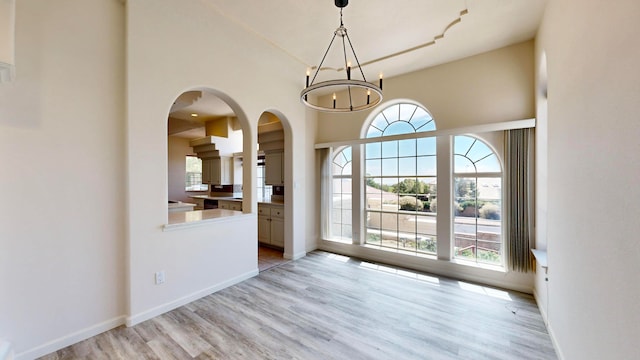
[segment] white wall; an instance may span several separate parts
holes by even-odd
[[[166,125],[167,112],[175,98],[185,90],[201,87],[208,88],[230,104],[243,127],[244,154],[256,154],[258,118],[265,111],[274,112],[285,124],[285,135],[288,131],[292,140],[286,142],[289,165],[285,166],[287,179],[286,213],[289,224],[285,232],[286,254],[292,257],[303,255],[306,249],[305,218],[306,197],[305,186],[287,186],[305,183],[306,173],[305,163],[307,148],[304,109],[298,99],[300,80],[296,75],[304,72],[305,67],[220,14],[207,1],[147,0],[128,0],[127,4],[128,84],[128,122],[129,216],[130,316],[127,323],[133,324],[224,284],[229,280],[251,276],[257,269],[257,230],[255,188],[255,156],[244,156],[245,169],[252,169],[243,173],[244,195],[243,207],[248,214],[232,225],[216,223],[199,228],[162,232],[161,228],[167,219],[167,155]],[[153,272],[166,270],[167,282],[161,286],[153,285]]]
[[[410,99],[421,103],[432,115],[436,121],[438,129],[447,129],[474,125],[532,118],[535,113],[533,89],[534,85],[534,45],[532,40],[522,43],[415,72],[391,78],[384,79],[384,96],[383,103],[395,99]],[[371,111],[364,111],[351,114],[319,113],[317,142],[326,142],[359,138],[363,121]]]
[[[640,126],[638,114],[640,110],[640,48],[638,44],[640,25],[636,18],[640,11],[640,1],[623,0],[612,3],[599,1],[555,0],[549,2],[537,40],[536,57],[546,52],[548,77],[548,210],[547,246],[549,265],[548,299],[547,310],[549,328],[562,359],[634,359],[638,357],[638,340],[640,336],[640,260],[640,221],[640,189],[638,182],[640,171]]]
[[[0,84],[0,165],[3,169],[0,178],[0,275],[0,338],[6,337],[24,359],[50,352],[60,346],[121,323],[125,312],[125,190],[124,51],[124,6],[118,1],[72,1],[22,0],[16,2],[16,77],[14,82]]]

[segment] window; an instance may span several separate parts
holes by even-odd
[[[331,236],[335,239],[345,239],[350,240],[352,237],[352,176],[352,151],[351,147],[346,147],[340,151],[333,157],[332,166],[332,203],[331,226]]]
[[[365,144],[365,177],[364,175],[366,230],[365,243],[374,246],[413,252],[436,253],[436,209],[435,204],[437,182],[436,173],[436,139],[431,137],[378,142]],[[414,104],[401,103],[386,108],[375,117],[367,131],[367,138],[414,133],[435,130],[435,122],[426,110]]]
[[[257,175],[257,193],[256,193],[258,201],[263,201],[271,198],[272,194],[272,185],[265,185],[265,156],[261,154],[258,158]]]
[[[504,255],[502,227],[503,202],[502,198],[503,174],[499,153],[481,139],[470,135],[450,135],[449,131],[436,132],[435,121],[426,109],[416,104],[402,102],[387,107],[372,116],[361,132],[366,141],[359,140],[336,149],[331,158],[322,157],[323,176],[331,170],[330,181],[323,181],[323,210],[322,229],[324,238],[335,241],[346,240],[351,244],[402,254],[435,257],[444,260],[456,259],[465,264],[477,263],[502,266]],[[499,147],[503,135],[496,130],[486,137]],[[441,187],[438,199],[438,183]]]
[[[185,191],[208,191],[208,185],[202,183],[202,160],[197,157],[193,155],[186,155],[186,164]]]
[[[501,167],[496,155],[492,149],[479,139],[469,136],[455,136],[454,141],[454,202],[453,206],[454,228],[454,257],[486,263],[502,264],[502,237],[501,220],[502,198],[502,174]]]

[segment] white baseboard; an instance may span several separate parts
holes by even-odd
[[[293,260],[297,260],[306,256],[307,253],[304,251],[294,254],[284,253],[283,256],[285,259]]]
[[[31,360],[48,354],[91,337],[125,324],[125,316],[118,316],[118,317],[111,319],[64,336],[29,350],[16,354],[15,360]]]
[[[155,307],[135,315],[130,316],[126,318],[126,325],[129,327],[150,319],[182,306],[223,289],[258,275],[259,271],[256,267],[256,269],[210,287],[200,290],[167,303]]]
[[[34,348],[15,355],[15,360],[31,360],[54,352],[63,348],[122,325],[132,326],[139,323],[169,311],[220,290],[255,276],[260,272],[256,269],[223,282],[156,307],[136,315],[127,317],[123,315],[103,322],[67,335]]]
[[[534,287],[533,295],[546,327],[548,333],[557,356],[559,360],[563,360],[565,359],[557,341],[552,328],[549,321],[547,310],[541,305],[539,299],[539,295]],[[548,307],[548,302],[547,305]]]

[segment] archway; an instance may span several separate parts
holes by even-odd
[[[251,212],[251,185],[242,187],[246,179],[251,179],[252,173],[244,174],[243,168],[243,154],[251,151],[251,140],[250,126],[244,113],[234,101],[224,93],[208,87],[199,87],[187,90],[178,95],[168,111],[167,122],[168,150],[168,187],[169,211],[205,210],[220,207]],[[229,198],[231,202],[220,204],[217,198]]]

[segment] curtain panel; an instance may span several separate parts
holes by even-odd
[[[527,272],[533,269],[533,262],[530,249],[534,247],[533,238],[533,216],[534,212],[533,207],[534,203],[533,196],[533,133],[532,129],[505,130],[506,186],[506,202],[507,212],[505,238],[506,265],[509,269],[521,272]]]

